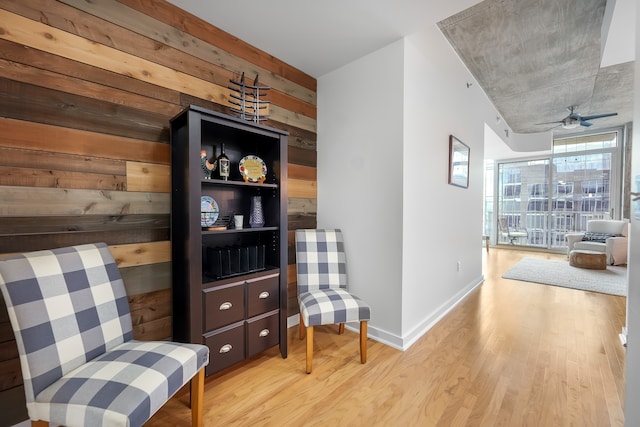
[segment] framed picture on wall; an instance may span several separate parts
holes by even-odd
[[[468,188],[469,182],[469,171],[470,149],[467,145],[451,134],[449,140],[449,184],[464,188]]]

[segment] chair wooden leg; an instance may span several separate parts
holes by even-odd
[[[362,364],[366,363],[367,355],[367,325],[368,325],[367,321],[361,321],[360,324],[360,344],[361,362]]]
[[[338,332],[340,335],[344,333],[345,327],[345,323],[340,323],[339,325]]]
[[[190,393],[191,397],[192,425],[192,427],[202,427],[203,423],[203,406],[204,384],[204,374],[205,368],[203,367],[191,380],[191,389]]]
[[[304,326],[302,314],[300,312],[299,317],[299,339],[301,340],[304,338],[305,334],[305,326]]]
[[[39,420],[37,421],[31,421],[31,423],[32,427],[48,427],[49,425],[50,424],[46,421]]]
[[[307,374],[311,373],[312,369],[313,349],[313,325],[306,328],[306,371]]]

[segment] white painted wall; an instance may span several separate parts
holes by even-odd
[[[486,120],[495,122],[495,109],[434,24],[406,38],[405,49],[404,183],[403,276],[402,329],[405,346],[415,341],[471,289],[483,280],[481,258],[484,130]],[[466,190],[448,184],[449,134],[454,135],[470,147],[470,185]],[[457,271],[457,262],[461,262],[461,270]]]
[[[403,95],[403,41],[400,40],[328,74],[318,80],[318,132],[317,149],[318,215],[318,228],[342,228],[345,240],[350,290],[371,304],[373,313],[369,326],[369,335],[395,346],[399,345],[398,338],[401,334],[402,203],[403,197],[402,183]]]
[[[351,290],[371,304],[373,312],[369,328],[370,336],[399,348],[407,348],[470,290],[482,281],[481,253],[484,125],[489,122],[497,134],[504,134],[504,126],[496,123],[496,111],[438,29],[434,25],[355,61],[318,79],[318,227],[342,227],[345,236]],[[470,188],[464,189],[448,185],[448,134],[454,134],[471,148]],[[463,267],[457,272],[458,260]]]

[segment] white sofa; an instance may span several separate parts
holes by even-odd
[[[628,221],[622,220],[592,220],[587,222],[586,232],[580,233],[570,233],[565,236],[568,246],[568,253],[575,249],[596,251],[605,253],[607,257],[607,264],[612,265],[619,265],[627,263],[628,244]]]

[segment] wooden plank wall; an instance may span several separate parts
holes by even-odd
[[[163,339],[171,336],[170,250],[169,243],[170,188],[169,119],[191,103],[228,114],[228,80],[244,71],[251,79],[258,73],[262,82],[272,87],[267,98],[273,103],[268,125],[289,131],[289,315],[297,313],[292,229],[316,226],[316,83],[315,79],[162,0],[0,0],[0,255],[98,241],[106,241],[119,264],[129,294],[136,339]],[[25,418],[17,349],[4,304],[0,305],[0,425],[10,425]]]

